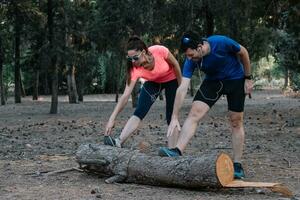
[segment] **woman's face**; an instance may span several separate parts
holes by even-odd
[[[133,64],[133,65],[137,66],[141,66],[145,61],[144,55],[145,53],[144,49],[143,51],[135,50],[128,50],[127,54],[127,58],[129,62],[130,60]]]

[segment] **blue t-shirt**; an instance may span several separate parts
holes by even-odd
[[[192,60],[186,58],[184,63],[183,72],[183,77],[191,78],[193,73],[195,69],[199,67],[206,75],[205,79],[212,80],[227,80],[240,79],[244,77],[244,70],[243,66],[238,57],[237,54],[240,50],[240,45],[235,41],[225,36],[218,35],[214,35],[207,38],[207,40],[210,46],[210,53],[203,57],[203,62],[201,59],[196,62]]]

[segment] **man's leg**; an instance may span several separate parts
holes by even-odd
[[[191,109],[187,119],[185,121],[181,130],[181,133],[176,146],[182,153],[190,141],[190,140],[194,135],[196,131],[198,124],[198,123],[203,117],[207,112],[209,110],[209,106],[205,103],[200,101],[194,101]]]
[[[229,118],[232,131],[232,138],[233,154],[234,162],[236,162],[240,163],[242,158],[244,141],[244,135],[243,116],[243,112],[237,112],[229,111]]]
[[[232,144],[233,148],[234,168],[234,178],[237,179],[241,179],[245,177],[245,174],[243,168],[241,164],[241,160],[243,152],[244,138],[243,116],[243,112],[236,112],[230,111],[229,113],[230,123],[232,131]]]
[[[243,152],[244,142],[244,136],[243,115],[245,98],[244,85],[245,80],[243,79],[238,79],[234,80],[229,80],[225,82],[224,83],[225,91],[227,95],[228,108],[229,112],[229,118],[230,124],[232,131],[232,145],[233,149],[234,169],[234,176],[236,179],[240,179],[245,177],[244,171],[241,162]]]
[[[187,119],[186,119],[184,123],[175,149],[169,149],[164,147],[160,148],[159,153],[160,156],[165,156],[172,157],[181,155],[181,153],[186,147],[190,140],[194,135],[196,131],[198,123],[202,118],[215,103],[220,97],[222,93],[223,84],[219,81],[214,81],[204,80],[201,85],[194,98],[193,104]]]

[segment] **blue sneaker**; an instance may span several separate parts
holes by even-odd
[[[110,136],[104,136],[104,144],[107,145],[115,147],[117,147],[121,148],[121,144],[120,140],[116,138],[117,139],[115,139]]]
[[[177,157],[182,155],[180,150],[178,148],[174,148],[160,147],[159,152],[159,156],[166,157]]]
[[[235,162],[234,165],[234,178],[237,179],[241,179],[245,178],[245,174],[243,169],[241,163],[239,163]]]

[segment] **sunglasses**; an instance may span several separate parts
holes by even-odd
[[[127,60],[133,62],[138,61],[142,53],[141,51],[138,55],[135,55],[131,57],[132,56],[126,56]]]

